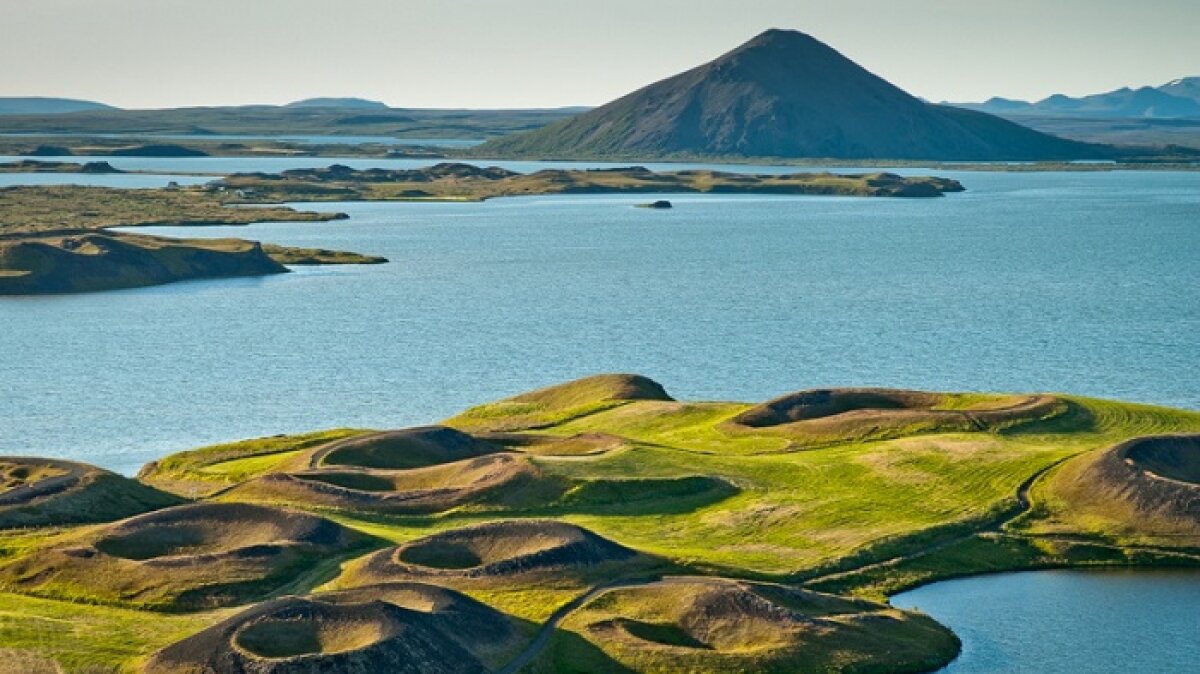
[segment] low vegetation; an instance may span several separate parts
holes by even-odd
[[[198,188],[121,190],[82,186],[0,187],[0,295],[80,292],[146,286],[184,280],[286,273],[285,264],[357,264],[386,262],[383,258],[319,249],[297,249],[236,239],[182,239],[121,233],[107,229],[118,226],[171,225],[239,225],[268,221],[319,221],[341,218],[343,214],[305,212],[283,207],[231,208],[220,192]]]
[[[400,649],[437,662],[467,662],[465,671],[646,672],[927,671],[955,656],[957,639],[928,618],[887,606],[887,595],[932,580],[964,574],[1044,567],[1147,564],[1200,567],[1196,472],[1200,413],[1061,395],[998,395],[850,389],[796,392],[764,403],[677,401],[654,381],[635,375],[602,375],[518,395],[471,409],[436,426],[380,432],[348,429],[243,441],[172,455],[145,467],[140,482],[203,501],[104,524],[75,525],[50,517],[37,528],[0,531],[0,606],[11,607],[0,621],[0,633],[22,658],[56,660],[70,668],[92,661],[158,672],[189,666],[221,671],[312,671],[359,662],[391,667]],[[74,612],[89,631],[111,622],[113,639],[38,645],[43,616]],[[480,632],[439,621],[468,614],[512,626],[495,645],[462,637]],[[8,491],[63,475],[48,463],[1,474]],[[128,616],[168,610],[171,617],[131,636]]]

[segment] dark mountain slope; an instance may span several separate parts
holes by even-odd
[[[1023,160],[1091,158],[1105,155],[1106,149],[1045,135],[996,117],[925,103],[875,76],[816,39],[797,31],[771,30],[711,62],[646,87],[596,109],[536,131],[494,140],[481,147],[481,153],[557,157],[599,156],[700,155],[957,160]]]

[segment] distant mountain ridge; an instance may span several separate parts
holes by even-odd
[[[386,110],[391,108],[383,102],[353,97],[319,97],[299,100],[284,105],[285,108],[333,108],[375,110]]]
[[[1159,90],[1172,95],[1193,99],[1200,102],[1200,76],[1196,76],[1177,79],[1159,87]]]
[[[0,97],[0,115],[58,114],[91,110],[117,110],[114,106],[92,101],[66,98],[44,97]]]
[[[989,114],[923,102],[869,72],[817,39],[797,31],[772,29],[715,60],[643,88],[593,110],[537,130],[492,140],[478,148],[481,154],[555,158],[677,156],[809,157],[814,158],[947,160],[1065,160],[1103,157],[1108,149],[1040,133]]]
[[[1189,77],[1175,80],[1158,87],[1145,86],[1134,89],[1126,87],[1107,92],[1079,97],[1072,97],[1056,94],[1036,102],[1032,102],[994,97],[982,103],[953,103],[948,105],[1002,115],[1035,115],[1113,118],[1154,118],[1159,119],[1200,118],[1200,77]]]

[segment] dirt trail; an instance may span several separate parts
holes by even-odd
[[[928,555],[971,538],[981,533],[1000,532],[1010,523],[1028,512],[1032,506],[1030,494],[1033,485],[1044,475],[1071,457],[1065,457],[1043,467],[1030,476],[1019,485],[1015,495],[1018,507],[1003,514],[995,519],[976,528],[910,553],[893,557],[847,570],[822,575],[804,580],[802,585],[809,586],[825,581],[833,580],[862,572],[898,564],[908,560]]]

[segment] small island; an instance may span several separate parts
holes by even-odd
[[[673,209],[673,204],[668,200],[657,200],[652,202],[640,204],[636,204],[636,207],[657,210]]]
[[[0,163],[0,173],[66,173],[89,174],[120,174],[125,172],[114,167],[108,162],[104,161],[82,162],[73,162],[34,160],[27,159],[14,162]]]
[[[422,672],[627,672],[934,671],[957,656],[960,640],[929,616],[889,605],[889,595],[935,580],[974,573],[1057,567],[1200,566],[1200,413],[1065,395],[957,393],[855,388],[803,390],[763,402],[682,402],[645,376],[604,373],[470,408],[436,425],[387,430],[345,428],[251,439],[172,454],[145,466],[134,480],[74,462],[29,457],[0,459],[0,596],[7,637],[66,668],[97,664],[150,674],[178,672],[393,671],[419,659]],[[68,638],[78,624],[95,638]]]
[[[479,201],[496,197],[577,194],[698,193],[719,194],[758,194],[921,198],[936,197],[966,189],[957,180],[937,177],[904,177],[893,173],[839,174],[811,172],[774,175],[695,170],[656,172],[639,166],[606,169],[545,169],[530,173],[521,173],[495,166],[483,167],[470,164],[446,162],[418,169],[355,169],[339,164],[325,168],[288,170],[277,174],[255,173],[233,174],[220,182],[224,188],[252,192],[257,200],[273,203],[300,200],[434,200]]]

